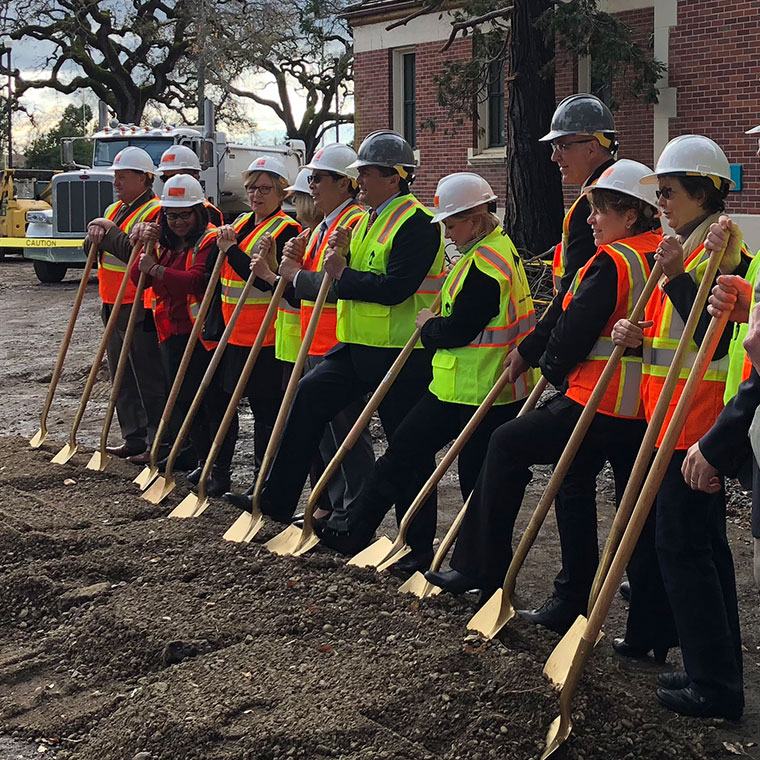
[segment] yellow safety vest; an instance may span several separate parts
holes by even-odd
[[[338,301],[337,337],[340,342],[379,347],[403,347],[415,331],[415,319],[421,308],[428,308],[441,288],[445,275],[445,260],[442,235],[434,261],[427,274],[413,295],[397,305],[387,305],[371,302],[342,299]],[[369,230],[369,211],[357,224],[351,241],[349,266],[355,270],[382,275],[386,274],[389,256],[396,233],[409,218],[419,211],[432,218],[431,214],[411,193],[393,199],[376,219]],[[416,251],[408,251],[409,256],[415,255]],[[422,347],[419,341],[416,348]]]
[[[450,349],[438,349],[432,359],[433,377],[429,390],[442,401],[479,406],[503,371],[503,359],[535,325],[535,312],[523,266],[511,240],[498,227],[459,259],[447,277],[442,290],[441,316],[446,317],[452,313],[454,303],[473,264],[482,272],[498,282],[500,290],[500,311],[468,345]],[[507,384],[495,404],[507,404],[526,397],[535,385],[536,372],[530,369],[514,384]]]

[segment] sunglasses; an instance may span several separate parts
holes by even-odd
[[[186,221],[193,217],[194,213],[191,209],[190,211],[176,212],[165,212],[165,214],[167,221],[174,221],[181,220]]]
[[[324,179],[331,178],[335,178],[333,174],[311,174],[307,177],[307,181],[309,185],[316,185],[320,183]]]
[[[664,187],[666,188],[659,189],[655,191],[657,199],[661,197],[665,198],[666,200],[670,199],[673,195],[674,190],[670,187]]]
[[[568,151],[572,145],[577,145],[594,141],[597,138],[590,138],[571,142],[566,142],[562,143],[554,142],[550,143],[552,151],[556,151],[560,153],[564,153]]]

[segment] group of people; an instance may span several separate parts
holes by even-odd
[[[583,187],[565,218],[554,258],[555,298],[537,321],[521,259],[494,213],[497,198],[483,177],[464,171],[440,179],[432,212],[410,192],[417,163],[411,146],[394,131],[371,132],[358,150],[336,143],[318,151],[292,184],[283,162],[270,156],[256,159],[243,176],[252,210],[226,225],[203,195],[196,156],[179,145],[166,152],[157,171],[145,151],[126,147],[113,162],[117,202],[89,226],[88,241],[100,245],[99,278],[105,319],[122,278],[145,274],[149,288],[143,305],[126,300],[119,317],[125,325],[131,307],[143,310],[117,407],[124,443],[109,453],[145,463],[166,397],[166,382],[175,376],[217,257],[225,257],[216,291],[169,427],[176,434],[223,331],[253,277],[220,365],[180,458],[189,480],[197,485],[210,446],[275,290],[284,294],[244,393],[254,415],[254,477],[264,479],[259,507],[274,520],[291,523],[308,476],[318,477],[401,351],[418,329],[419,340],[377,410],[389,445],[376,461],[368,431],[349,452],[315,513],[315,528],[324,545],[349,555],[367,546],[391,506],[399,522],[435,467],[435,454],[457,436],[506,370],[507,383],[459,454],[458,471],[462,498],[470,500],[447,571],[426,572],[428,581],[456,595],[477,588],[485,599],[502,584],[510,562],[514,526],[534,464],[556,464],[616,345],[626,349],[555,500],[561,552],[552,594],[542,606],[519,614],[563,634],[586,608],[598,562],[596,480],[609,461],[620,500],[712,253],[725,250],[710,305],[702,311],[662,431],[672,415],[713,315],[732,314],[698,390],[661,487],[628,565],[629,613],[626,630],[612,645],[621,657],[665,662],[669,648],[681,647],[685,669],[659,673],[657,697],[664,706],[681,714],[739,719],[743,710],[742,655],[733,561],[726,535],[724,478],[746,468],[754,482],[753,530],[758,582],[760,578],[760,473],[752,446],[760,454],[760,422],[753,422],[760,397],[760,325],[734,329],[758,309],[753,284],[758,262],[746,252],[739,229],[723,212],[732,181],[727,157],[714,141],[699,135],[683,135],[667,144],[654,169],[617,156],[618,138],[612,115],[597,97],[580,93],[560,102],[545,137],[565,184]],[[325,275],[333,280],[271,467],[259,472],[288,381]],[[432,559],[438,506],[433,492],[412,521],[407,537],[411,552],[394,566],[401,574],[427,570]],[[230,470],[238,429],[235,417],[212,469],[206,491],[250,511],[254,485],[242,494],[230,491]],[[663,271],[640,323],[628,319],[657,261]],[[517,416],[541,374],[558,390],[537,408]],[[109,343],[109,365],[114,368],[124,331],[118,328]],[[452,242],[459,254],[447,272],[443,237]],[[129,274],[125,263],[134,244],[145,246]],[[297,211],[297,221],[281,209],[289,192]],[[161,200],[151,190],[156,173],[165,181]],[[675,234],[662,234],[665,220]]]

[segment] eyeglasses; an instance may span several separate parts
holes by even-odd
[[[564,153],[568,151],[571,146],[586,143],[593,142],[596,138],[587,139],[570,142],[558,143],[560,142],[552,142],[550,143],[552,151],[556,151],[560,153]]]
[[[668,200],[673,196],[674,189],[671,187],[666,187],[656,190],[655,192],[658,199],[662,197]]]
[[[308,185],[315,185],[319,184],[322,180],[330,177],[334,178],[334,175],[329,173],[327,174],[312,174],[308,175],[307,179]]]
[[[186,221],[193,217],[194,213],[191,209],[190,211],[176,212],[165,212],[165,214],[167,221],[174,221],[181,220]]]
[[[269,195],[274,188],[272,185],[266,185],[264,186],[256,186],[248,187],[247,190],[248,193],[253,195],[258,191],[262,195]]]

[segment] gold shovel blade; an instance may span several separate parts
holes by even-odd
[[[226,532],[223,536],[224,540],[242,543],[247,543],[251,541],[263,525],[263,518],[260,513],[254,517],[248,512],[243,512]]]
[[[271,552],[280,555],[292,555],[298,547],[302,537],[303,529],[295,525],[289,525],[287,528],[265,543],[265,547]]]
[[[291,553],[294,556],[301,556],[316,546],[320,541],[319,537],[313,532],[308,535],[302,535],[298,545],[294,549]]]
[[[194,518],[200,516],[208,506],[209,502],[208,498],[201,498],[194,493],[190,493],[169,513],[168,517],[181,518]]]
[[[378,572],[382,572],[393,566],[397,562],[411,552],[411,548],[406,544],[399,549],[388,556],[380,563],[377,566]]]
[[[417,571],[399,587],[399,593],[410,593],[420,598],[425,598],[431,596],[437,595],[442,591],[441,587],[436,586],[427,581],[421,572]]]
[[[110,456],[98,450],[93,453],[86,466],[87,469],[95,471],[104,471],[106,468],[110,460]]]
[[[78,449],[78,445],[73,446],[68,443],[52,458],[51,462],[60,465],[66,464],[76,453]]]
[[[564,744],[568,737],[572,729],[572,723],[569,719],[566,721],[562,721],[562,716],[558,716],[551,724],[547,733],[545,748],[540,760],[544,760],[550,756]]]
[[[158,468],[146,465],[142,471],[135,477],[133,481],[141,490],[145,490],[158,475]]]
[[[387,537],[383,536],[377,540],[351,558],[347,564],[352,566],[363,567],[378,567],[388,556],[393,544]]]
[[[30,447],[35,449],[40,447],[47,437],[47,431],[40,430],[30,439],[29,443]]]
[[[154,504],[160,503],[175,487],[175,483],[174,479],[168,480],[164,477],[158,477],[148,489],[142,494],[142,498]]]
[[[587,618],[580,614],[571,627],[556,646],[547,660],[543,671],[544,675],[554,684],[560,688],[564,686],[571,666],[582,639],[587,623]],[[600,631],[595,642],[595,647],[602,638],[604,634]]]
[[[498,589],[486,603],[467,623],[467,629],[476,631],[488,639],[493,638],[510,619],[514,618],[515,612],[512,604],[503,605],[503,589]]]

